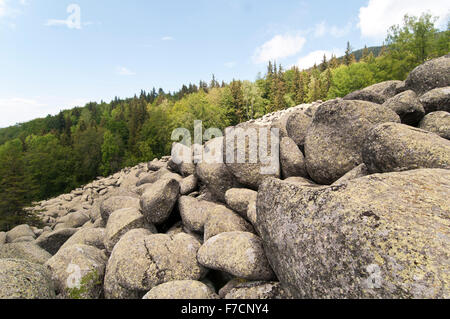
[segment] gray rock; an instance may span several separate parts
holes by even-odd
[[[6,243],[6,233],[4,232],[0,232],[0,246]]]
[[[224,286],[219,290],[219,297],[222,299],[224,299],[228,293],[230,293],[232,289],[241,284],[249,282],[249,281],[244,279],[238,278],[234,278],[231,280]]]
[[[434,89],[426,93],[420,97],[420,101],[424,107],[427,114],[432,112],[439,111],[443,111],[450,112],[450,86],[446,86],[448,87],[438,88]]]
[[[252,280],[269,280],[273,279],[274,275],[265,255],[261,238],[251,233],[245,232],[226,232],[211,238],[201,246],[198,252],[197,258],[200,264],[208,268],[218,270],[224,271],[237,277]]]
[[[450,139],[450,113],[443,111],[439,111],[437,112],[433,112],[426,115],[420,123],[419,128],[427,131],[432,132],[446,139]]]
[[[197,189],[198,181],[197,177],[195,175],[191,175],[187,177],[180,181],[180,194],[183,195],[187,195],[193,192]]]
[[[296,177],[296,176],[307,177],[306,165],[304,155],[292,139],[288,137],[283,137],[280,143],[280,160],[282,176],[283,178]]]
[[[30,242],[34,242],[35,240],[35,238],[31,236],[23,236],[25,237],[20,237],[13,240],[11,243]]]
[[[55,255],[62,245],[72,236],[79,230],[68,227],[67,229],[63,229],[54,231],[49,233],[45,233],[38,238],[35,243],[39,246],[47,251],[52,255]]]
[[[450,231],[447,215],[450,208],[447,198],[450,194],[450,170],[425,169],[398,173],[378,174],[352,180],[343,185],[320,188],[293,185],[276,179],[269,180],[262,185],[258,194],[258,220],[267,256],[279,280],[295,298],[344,298],[348,299],[363,298],[446,298],[450,296],[448,252]]]
[[[352,170],[346,174],[341,178],[332,185],[339,185],[351,180],[366,176],[370,174],[365,164],[363,163]]]
[[[312,122],[312,117],[305,115],[302,111],[298,111],[289,116],[287,121],[286,128],[288,135],[299,147],[303,147],[305,143],[306,136],[308,129]]]
[[[86,214],[82,212],[75,212],[68,215],[67,214],[68,218],[67,220],[64,224],[66,225],[66,228],[77,228],[84,225],[84,224],[90,220],[90,217]]]
[[[183,223],[183,225],[192,231],[197,232],[203,232],[206,221],[210,212],[220,205],[210,202],[187,196],[181,196],[178,202],[178,206]]]
[[[77,299],[98,299],[102,293],[102,286],[105,269],[108,258],[102,251],[94,247],[80,244],[75,244],[60,250],[57,254],[47,261],[46,265],[52,273],[52,277],[56,285],[56,291],[66,298]]]
[[[52,257],[49,253],[40,247],[33,243],[29,242],[20,242],[18,243],[14,243],[6,244],[0,247],[0,258],[6,258],[15,259],[26,260],[32,263],[39,264],[45,264],[46,261]]]
[[[387,100],[383,105],[397,113],[400,117],[402,123],[413,126],[416,126],[425,115],[425,110],[414,91],[408,90],[393,97]]]
[[[235,188],[236,189],[231,189],[226,192],[225,196],[227,205],[232,209],[237,212],[243,217],[250,221],[253,221],[249,217],[249,207],[254,203],[256,203],[257,196],[257,192],[249,189]]]
[[[0,299],[55,299],[56,297],[53,284],[50,273],[46,270],[44,266],[32,263],[25,260],[15,259],[0,259]]]
[[[183,300],[210,299],[218,299],[217,294],[209,287],[205,284],[201,282],[192,280],[181,280],[179,281],[173,281],[162,284],[155,287],[146,294],[142,299],[150,299]]]
[[[363,153],[364,162],[371,173],[375,173],[401,171],[423,168],[450,168],[450,141],[442,138],[435,134],[419,129],[396,123],[385,123],[374,128],[368,135],[364,144]]]
[[[6,242],[10,243],[14,241],[16,239],[22,237],[31,237],[35,238],[35,235],[33,231],[29,225],[20,225],[15,227],[6,233]]]
[[[174,206],[178,199],[180,191],[179,182],[173,179],[163,179],[156,182],[142,195],[140,200],[141,210],[148,223],[155,224],[160,224],[167,220],[172,212]]]
[[[167,162],[163,162],[157,159],[152,160],[154,161],[148,162],[148,163],[147,167],[149,171],[158,171],[158,170],[163,168],[167,168]]]
[[[237,285],[230,290],[226,295],[224,299],[240,300],[244,299],[248,300],[256,300],[279,299],[291,299],[290,295],[283,288],[279,282],[245,282]]]
[[[400,122],[398,115],[391,110],[380,105],[364,101],[347,101],[340,99],[336,99],[324,103],[320,106],[316,113],[307,135],[305,147],[306,161],[307,170],[311,178],[316,182],[320,184],[331,184],[362,163],[363,161],[361,152],[365,138],[372,128],[378,124],[386,122]]]
[[[104,200],[101,204],[100,209],[100,213],[103,220],[107,222],[110,215],[115,211],[125,208],[135,208],[140,209],[140,203],[139,198],[132,197],[126,196],[114,196]]]
[[[378,83],[361,90],[353,92],[344,97],[344,100],[359,100],[371,102],[379,104],[383,104],[386,100],[393,97],[397,94],[397,90],[398,86],[403,82],[399,81],[387,81],[385,82]]]
[[[88,229],[82,229],[78,231],[72,236],[61,246],[60,250],[61,250],[73,245],[80,244],[91,246],[95,247],[101,250],[105,249],[104,242],[105,232],[105,228],[92,228]]]
[[[137,188],[138,187],[145,184],[152,184],[160,180],[165,179],[174,179],[178,181],[182,181],[182,177],[180,175],[176,174],[165,168],[163,168],[155,172],[148,174],[147,174],[141,178],[139,180],[136,184]]]
[[[406,81],[406,85],[408,89],[415,91],[419,96],[433,89],[441,87],[445,87],[450,86],[450,53],[445,56],[441,57],[428,61],[411,71]]]
[[[253,227],[243,218],[236,213],[229,209],[223,206],[218,206],[213,210],[209,212],[204,228],[204,242],[213,237],[221,233],[238,231],[245,232],[254,232]]]

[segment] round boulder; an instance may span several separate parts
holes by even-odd
[[[218,299],[217,294],[209,287],[205,284],[201,282],[192,280],[183,280],[181,281],[173,281],[162,284],[155,287],[146,294],[142,299],[157,299],[180,300],[210,299]]]
[[[102,202],[100,209],[100,213],[103,220],[107,222],[110,215],[115,211],[125,208],[135,208],[140,209],[140,203],[138,198],[131,197],[125,196],[115,196],[109,198]]]
[[[211,238],[221,233],[238,231],[245,232],[254,232],[252,225],[247,222],[246,220],[236,213],[229,209],[224,206],[219,206],[212,210],[209,214],[204,227],[204,242]]]
[[[48,252],[35,244],[30,242],[22,242],[16,243],[6,244],[0,247],[0,258],[6,258],[15,259],[26,260],[32,263],[39,264],[45,264],[46,261],[52,257]]]
[[[437,112],[433,112],[426,115],[420,123],[419,128],[427,131],[432,132],[446,139],[450,140],[450,113],[443,111],[439,111]]]
[[[419,96],[433,89],[437,88],[450,86],[450,54],[447,55],[428,61],[411,71],[406,81],[406,85],[408,89],[415,91]]]
[[[156,182],[149,188],[146,191],[141,197],[140,202],[141,210],[148,223],[156,224],[160,224],[167,220],[172,212],[174,206],[178,199],[180,190],[179,182],[174,179],[163,179]]]
[[[305,142],[307,131],[309,127],[312,122],[312,118],[306,115],[302,111],[298,111],[288,117],[287,121],[286,128],[288,136],[291,138],[298,147],[303,148]]]
[[[416,126],[425,115],[425,110],[414,91],[408,90],[393,97],[387,100],[383,105],[397,113],[400,117],[402,123],[413,126]]]
[[[284,137],[281,141],[280,146],[280,160],[282,177],[285,178],[300,176],[303,177],[307,177],[306,165],[304,155],[292,139],[288,137]]]

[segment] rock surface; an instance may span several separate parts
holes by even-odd
[[[155,287],[146,294],[142,299],[166,299],[170,300],[173,299],[184,300],[207,299],[218,299],[217,294],[209,287],[203,283],[198,281],[188,280],[182,281],[173,281],[166,283],[160,285]]]
[[[14,243],[6,244],[0,247],[0,259],[5,259],[5,258],[25,260],[37,264],[45,264],[46,261],[52,257],[49,253],[40,247],[33,243],[29,242],[22,242],[18,243]]]
[[[408,90],[397,95],[387,100],[383,105],[397,113],[400,117],[402,123],[413,126],[417,125],[424,116],[425,114],[425,110],[414,91]]]
[[[442,111],[433,112],[426,115],[420,123],[419,128],[436,134],[446,139],[450,139],[450,113]]]
[[[441,57],[428,61],[414,69],[409,75],[406,81],[406,85],[408,89],[415,91],[419,96],[433,89],[437,88],[450,86],[450,53],[445,56]]]

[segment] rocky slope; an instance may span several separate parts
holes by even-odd
[[[186,163],[178,165],[169,157],[125,169],[110,177],[100,178],[68,194],[37,203],[28,210],[40,215],[47,226],[41,230],[23,224],[0,236],[0,298],[142,298],[146,299],[269,298],[450,298],[450,161],[450,54],[417,67],[405,82],[391,81],[378,84],[335,100],[299,106],[239,125],[239,128],[280,128],[279,159],[277,169],[269,174],[260,173],[268,163],[258,156],[257,161],[238,164],[224,163]],[[221,150],[229,138],[227,134],[203,145],[204,154],[211,153],[216,145]],[[228,150],[218,157],[227,157]]]

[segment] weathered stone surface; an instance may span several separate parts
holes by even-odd
[[[300,177],[291,177],[284,180],[284,181],[295,184],[311,186],[321,186],[319,185],[318,185],[312,181],[306,178]]]
[[[450,297],[449,272],[450,223],[448,217],[450,206],[447,199],[450,194],[450,171],[441,169],[424,169],[404,172],[372,175],[349,181],[343,185],[321,188],[298,186],[274,179],[268,180],[262,185],[258,194],[258,220],[267,256],[279,280],[296,298],[446,298]]]
[[[75,212],[68,215],[67,214],[67,219],[64,223],[66,227],[64,228],[77,228],[82,226],[91,219],[90,218],[87,214],[86,214],[82,212]]]
[[[35,240],[35,238],[31,236],[23,236],[25,237],[21,237],[17,238],[10,243],[30,242],[36,241]]]
[[[334,183],[332,184],[335,185],[339,185],[351,180],[369,175],[369,172],[366,165],[363,163],[352,170],[346,174],[344,176]]]
[[[226,129],[223,145],[224,149],[223,155],[223,159],[227,167],[239,183],[251,189],[257,190],[262,181],[271,176],[280,178],[279,147],[279,137],[278,133],[272,132],[270,126],[265,126],[245,123],[238,126]]]
[[[137,188],[138,187],[145,184],[152,184],[160,180],[165,179],[174,179],[178,181],[182,181],[182,177],[178,174],[174,173],[169,170],[165,168],[163,168],[155,172],[148,174],[147,174],[141,178],[139,180],[136,184]]]
[[[167,162],[164,162],[160,160],[156,159],[152,160],[154,161],[148,162],[147,167],[149,171],[158,171],[158,170],[163,168],[167,168]]]
[[[210,212],[220,205],[210,202],[187,196],[181,196],[178,202],[178,206],[183,223],[183,225],[192,231],[199,232],[203,232],[206,221]]]
[[[439,111],[443,111],[450,112],[450,86],[446,86],[448,87],[438,88],[434,89],[426,93],[420,97],[420,101],[424,107],[427,114],[433,112]]]
[[[304,155],[292,139],[287,137],[281,139],[280,146],[280,160],[282,176],[283,178],[296,177],[296,176],[307,177],[306,165]]]
[[[102,286],[105,269],[108,258],[102,251],[95,247],[79,244],[75,244],[59,250],[57,254],[47,261],[46,265],[50,270],[55,283],[57,292],[66,298],[81,299],[98,299],[102,293]]]
[[[143,228],[149,230],[153,233],[157,233],[157,231],[153,224],[148,224],[143,215],[138,209],[134,208],[126,208],[113,212],[109,217],[105,232],[104,241],[104,245],[107,251],[111,252],[117,243],[124,234],[133,229]]]
[[[140,203],[139,198],[126,196],[114,196],[105,200],[101,203],[100,210],[101,216],[104,221],[107,222],[110,215],[115,211],[125,208],[135,208],[140,209]]]
[[[52,257],[49,253],[40,247],[33,243],[29,242],[21,242],[17,243],[6,244],[0,247],[0,258],[20,259],[26,260],[32,263],[39,264],[43,264]]]
[[[386,122],[400,122],[398,115],[391,110],[380,105],[364,101],[347,101],[340,99],[336,99],[324,103],[320,106],[316,113],[307,135],[305,147],[306,161],[307,170],[311,178],[316,182],[320,184],[331,184],[362,163],[363,161],[361,152],[365,138],[372,128],[378,124]]]
[[[231,289],[231,291],[226,294],[225,299],[233,299],[237,300],[244,299],[258,300],[273,299],[290,299],[290,295],[285,291],[279,282],[245,282],[237,285]]]
[[[298,111],[291,115],[288,119],[286,125],[286,129],[289,137],[296,143],[298,147],[304,147],[307,131],[309,127],[312,122],[312,117],[309,116],[300,111]]]
[[[231,292],[232,289],[241,284],[249,282],[249,281],[244,279],[238,278],[233,278],[233,279],[226,283],[226,285],[222,287],[219,291],[219,297],[222,299],[224,299],[227,294]]]
[[[408,90],[393,97],[387,100],[383,105],[397,113],[400,117],[402,123],[409,125],[416,126],[425,115],[425,110],[414,91]]]
[[[162,284],[155,287],[146,294],[142,299],[157,299],[184,300],[207,299],[218,299],[217,294],[209,287],[205,284],[201,282],[192,280],[182,280],[180,281],[173,281]]]
[[[60,250],[61,250],[73,245],[80,244],[91,246],[95,247],[101,250],[105,249],[104,242],[105,232],[105,228],[93,228],[89,229],[83,229],[78,231],[72,236],[61,246]]]
[[[49,233],[45,233],[38,238],[35,243],[39,246],[47,251],[51,254],[54,255],[66,241],[78,231],[77,229],[69,228],[54,231]]]
[[[172,236],[161,234],[151,235],[150,232],[139,229],[128,232],[116,245],[111,255],[107,268],[105,279],[105,297],[110,298],[141,298],[150,290],[156,286],[166,282],[177,280],[198,280],[202,278],[206,271],[197,261],[196,257],[200,244],[195,238],[189,235],[182,233]]]
[[[53,284],[50,273],[46,270],[44,266],[28,262],[29,261],[18,259],[0,259],[0,299],[52,299],[56,298]]]
[[[245,232],[254,232],[253,227],[243,218],[236,213],[229,209],[224,206],[218,206],[213,210],[209,212],[204,228],[204,240],[205,242],[209,239],[221,233],[238,231]]]
[[[168,219],[179,196],[180,189],[179,182],[173,179],[161,179],[153,184],[142,196],[140,200],[141,210],[148,223],[156,224],[160,224]]]
[[[344,100],[361,100],[375,103],[382,104],[388,99],[391,98],[397,94],[397,90],[398,86],[403,82],[400,81],[387,81],[378,83],[361,90],[353,92],[344,97]]]
[[[375,173],[400,171],[411,170],[421,168],[450,168],[450,141],[442,138],[435,134],[419,129],[396,123],[385,123],[376,127],[369,133],[363,147],[363,154],[364,162],[370,172]]]
[[[427,131],[432,132],[446,139],[450,139],[450,113],[443,111],[439,111],[437,112],[433,112],[426,115],[420,123],[419,128]]]
[[[450,86],[450,53],[445,56],[441,57],[428,61],[411,71],[406,81],[406,85],[408,89],[415,91],[419,96],[433,89],[441,87],[445,87]]]
[[[30,226],[26,225],[20,225],[15,227],[6,233],[6,242],[10,243],[14,241],[16,239],[21,237],[25,237],[29,236],[35,238],[35,235],[33,231]]]
[[[6,233],[4,232],[0,232],[0,246],[6,243]]]
[[[249,214],[248,215],[250,205],[256,202],[257,196],[257,192],[249,189],[235,188],[236,189],[231,189],[226,192],[225,197],[227,205],[232,209],[237,212],[243,217],[250,221]]]
[[[180,181],[180,194],[183,195],[187,195],[193,192],[197,189],[198,182],[198,178],[194,175],[191,175],[187,177]]]
[[[202,162],[197,164],[196,169],[196,175],[199,179],[215,197],[218,201],[225,202],[224,194],[228,190],[239,186],[239,184],[227,167],[223,162],[223,137],[214,139],[206,143],[203,149],[204,158]]]
[[[218,270],[224,271],[238,277],[251,280],[271,280],[274,276],[273,272],[268,262],[263,249],[263,244],[261,238],[251,233],[245,232],[226,232],[211,238],[201,246],[197,256],[199,263],[208,268]]]

